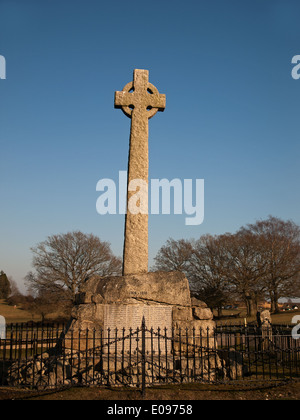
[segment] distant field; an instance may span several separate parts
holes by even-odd
[[[256,321],[256,316],[248,317],[246,316],[246,312],[242,309],[238,310],[224,310],[223,313],[224,318],[226,316],[235,315],[240,313],[240,317],[238,318],[231,318],[219,320],[217,322],[219,325],[224,324],[239,324],[244,323],[245,317],[247,321],[247,323],[254,322]],[[300,316],[300,310],[294,310],[296,311],[281,312],[280,314],[272,315],[272,322],[275,324],[291,324],[292,322],[292,318],[295,316]],[[216,312],[215,315],[217,315]]]
[[[6,323],[18,323],[25,322],[33,320],[36,321],[40,321],[41,319],[40,317],[36,315],[34,316],[30,313],[19,308],[19,307],[15,308],[12,306],[7,305],[4,300],[0,300],[0,315],[1,315],[6,318]]]
[[[32,315],[31,313],[24,310],[19,307],[15,308],[6,304],[4,300],[0,300],[0,315],[4,316],[6,320],[6,323],[18,323],[32,321],[39,321],[42,319],[37,315]],[[248,323],[256,321],[256,316],[250,317],[246,317],[246,312],[242,309],[238,310],[224,310],[223,315],[224,317],[241,313],[239,318],[229,318],[216,321],[218,325],[225,324],[244,324],[245,317]],[[291,324],[293,316],[300,316],[300,310],[295,311],[283,312],[276,315],[272,315],[272,320],[274,324]],[[214,314],[217,315],[217,313]]]

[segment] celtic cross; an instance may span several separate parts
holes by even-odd
[[[166,102],[166,96],[159,93],[156,87],[149,82],[149,72],[146,70],[139,70],[137,68],[134,72],[134,80],[126,85],[123,90],[115,93],[115,108],[121,109],[131,120],[130,142],[128,168],[128,186],[132,180],[140,180],[144,181],[148,184],[148,172],[149,168],[148,153],[148,120],[154,116],[158,111],[164,111]],[[123,256],[123,275],[135,274],[148,272],[148,212],[132,213],[130,210],[129,201],[134,192],[127,188],[127,212],[125,222],[124,253]]]

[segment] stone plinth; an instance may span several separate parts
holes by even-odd
[[[189,285],[188,281],[183,273],[179,272],[154,272],[152,273],[113,277],[104,277],[94,276],[85,282],[82,286],[76,300],[76,304],[82,304],[101,303],[105,304],[116,303],[124,304],[129,303],[138,303],[142,302],[148,304],[157,303],[185,307],[191,307],[191,301]]]
[[[165,273],[159,272],[135,276],[111,277],[106,278],[94,277],[85,282],[78,296],[67,331],[61,336],[56,348],[55,355],[43,354],[33,362],[28,360],[21,368],[21,376],[19,362],[12,364],[9,384],[23,384],[27,377],[29,385],[44,389],[61,385],[68,385],[78,383],[121,386],[127,385],[134,386],[140,385],[144,377],[145,384],[178,383],[186,382],[193,377],[193,381],[213,381],[220,377],[225,378],[227,374],[226,367],[218,355],[217,344],[214,337],[214,324],[211,312],[203,302],[190,297],[188,281],[182,273],[178,272]],[[144,317],[146,327],[141,324]],[[37,376],[31,375],[34,370]]]
[[[189,283],[184,274],[180,272],[155,272],[144,274],[114,277],[103,277],[95,276],[87,280],[82,286],[76,298],[76,304],[73,310],[69,330],[65,338],[70,344],[70,334],[72,334],[72,345],[77,342],[74,337],[78,338],[79,331],[82,339],[88,329],[88,335],[94,334],[94,338],[99,341],[101,336],[102,344],[107,344],[110,340],[115,343],[115,347],[108,350],[117,352],[131,349],[135,350],[137,335],[129,335],[138,329],[141,331],[142,321],[144,317],[147,330],[146,337],[146,349],[152,344],[152,350],[156,351],[159,344],[157,336],[158,328],[161,335],[167,335],[175,340],[173,348],[175,352],[179,351],[181,346],[183,350],[190,345],[194,344],[198,346],[209,347],[213,345],[212,340],[215,325],[212,313],[205,303],[190,297]],[[160,351],[171,352],[171,339],[169,345]],[[93,340],[88,339],[89,347],[93,345]],[[125,341],[120,339],[125,336]],[[151,328],[153,333],[151,338]],[[119,342],[116,337],[120,338]]]

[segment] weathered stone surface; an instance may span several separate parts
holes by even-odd
[[[173,307],[173,321],[192,321],[193,319],[193,315],[192,308],[190,307]]]
[[[204,302],[194,297],[191,298],[191,303],[192,307],[194,307],[207,308],[207,304]]]
[[[172,329],[172,307],[169,305],[156,305],[138,304],[132,305],[112,304],[104,305],[104,334],[107,335],[108,328],[110,331],[110,337],[114,338],[117,333],[119,338],[124,334],[126,340],[119,340],[110,351],[120,353],[123,351],[128,352],[132,343],[132,334],[138,330],[141,335],[142,320],[145,319],[145,324],[147,329],[145,333],[146,343],[145,341],[146,351],[158,351],[158,342],[156,334],[159,330],[164,335],[166,331],[171,337]],[[171,344],[170,340],[160,347],[161,355],[166,352],[171,352]],[[151,328],[154,333],[151,341]],[[104,340],[105,344],[109,340]]]
[[[149,164],[148,159],[148,120],[154,116],[158,111],[164,111],[166,99],[165,95],[161,95],[155,87],[148,81],[150,73],[146,70],[135,70],[134,72],[134,81],[127,84],[122,91],[115,93],[115,108],[121,108],[125,114],[131,119],[130,148],[129,154],[128,173],[128,185],[135,180],[143,180],[146,186],[146,190],[139,191],[140,200],[136,207],[140,207],[137,213],[132,211],[131,204],[132,199],[136,192],[136,187],[133,191],[128,187],[127,204],[127,212],[125,226],[125,234],[123,264],[123,275],[142,273],[148,273],[148,168]]]
[[[37,362],[34,370],[32,361],[16,362],[10,366],[5,376],[8,386],[21,386],[27,388],[34,388],[40,390],[53,389],[73,385],[87,385],[140,386],[142,382],[142,364],[140,355],[130,356],[126,354],[118,356],[107,354],[102,354],[101,359],[97,359],[85,351],[69,353],[69,359],[64,355],[49,359],[47,352],[37,356]],[[146,385],[154,385],[174,383],[213,381],[226,375],[223,362],[216,353],[211,351],[202,353],[200,357],[187,357],[181,353],[180,357],[155,355],[145,355],[145,379]]]
[[[93,328],[99,329],[99,326],[103,326],[104,318],[104,310],[103,305],[99,305],[93,303],[89,304],[85,304],[74,307],[71,315],[75,322],[76,320],[76,329],[86,330],[87,328],[92,330]],[[69,328],[73,328],[75,324],[74,321]]]
[[[271,314],[269,310],[264,310],[260,312],[257,312],[257,316],[258,326],[260,327],[265,326],[263,327],[267,327],[272,325],[272,321]]]
[[[143,317],[145,317],[146,327],[157,332],[159,327],[162,333],[166,330],[171,338],[173,327],[175,335],[180,340],[179,336],[185,336],[187,330],[189,337],[189,343],[182,342],[182,349],[187,344],[186,350],[191,351],[194,339],[198,346],[211,347],[215,345],[213,335],[215,324],[212,320],[213,316],[206,304],[196,299],[191,299],[188,280],[182,272],[156,272],[145,274],[117,277],[109,277],[103,278],[95,275],[84,283],[77,298],[78,303],[75,307],[72,314],[73,320],[66,336],[67,347],[69,348],[72,339],[73,348],[79,348],[79,333],[83,337],[84,329],[94,330],[95,337],[99,338],[102,333],[107,337],[108,327],[112,338],[117,328],[120,334],[123,329],[126,336],[130,330],[134,331],[141,327]],[[121,340],[113,351],[121,351],[123,345]],[[174,346],[174,351],[179,353],[180,347],[179,340]],[[124,349],[128,349],[129,342],[124,342]],[[155,340],[154,349],[158,345]],[[89,340],[88,347],[93,343]],[[172,351],[168,348],[163,350]]]
[[[88,292],[84,293],[77,293],[75,297],[75,303],[76,305],[83,304],[87,304],[92,303],[92,294]]]
[[[102,296],[98,294],[93,295],[91,297],[91,301],[96,304],[100,304],[104,302],[104,300]]]
[[[149,305],[139,304],[131,305],[112,304],[108,305],[104,305],[104,328],[105,332],[109,328],[113,331],[117,328],[119,331],[124,328],[127,335],[130,328],[134,331],[138,328],[141,329],[141,322],[144,316],[146,325],[148,329],[153,328],[154,330],[167,328],[170,331],[172,327],[172,309],[170,306],[158,305]]]
[[[193,307],[193,316],[195,319],[202,320],[209,320],[213,319],[213,315],[211,310],[208,308],[195,307],[194,309]]]
[[[245,363],[243,354],[237,351],[233,348],[228,349],[222,349],[218,350],[218,354],[222,361],[223,365],[227,372],[226,376],[230,379],[238,379],[248,374],[248,369]]]
[[[271,314],[269,310],[264,310],[261,312],[257,312],[257,318],[258,326],[261,332],[262,338],[262,342],[259,346],[264,350],[269,350],[273,335],[272,326],[272,321]]]
[[[188,281],[183,273],[179,272],[155,272],[151,273],[119,277],[103,277],[95,276],[86,281],[82,286],[80,292],[80,296],[88,296],[87,302],[94,300],[96,295],[99,300],[103,299],[103,303],[129,303],[128,300],[135,301],[142,301],[150,303],[157,303],[184,306],[191,306],[191,301]]]

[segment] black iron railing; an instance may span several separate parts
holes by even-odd
[[[224,326],[211,329],[180,328],[158,329],[148,328],[143,321],[140,329],[124,328],[104,331],[100,329],[70,330],[66,331],[66,326],[62,324],[12,324],[7,327],[6,340],[0,340],[0,385],[36,388],[43,389],[79,385],[131,386],[140,388],[144,391],[147,386],[160,384],[197,383],[211,383],[259,380],[275,380],[300,378],[300,340],[292,338],[292,327],[262,329],[254,326]]]

